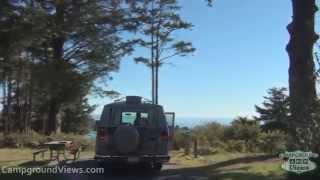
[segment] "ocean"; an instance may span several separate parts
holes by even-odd
[[[205,124],[211,122],[217,122],[226,125],[230,124],[234,118],[230,117],[181,117],[177,116],[175,121],[175,125],[177,125],[181,127],[187,127],[191,128],[195,126]],[[92,115],[92,117],[96,120],[97,120],[101,117],[98,115]]]
[[[233,118],[215,117],[212,118],[208,117],[177,117],[175,121],[175,124],[181,127],[187,127],[191,128],[197,126],[197,125],[201,125],[212,122],[217,122],[221,124],[226,125],[230,124],[232,122]]]
[[[198,125],[201,125],[212,122],[217,122],[221,124],[227,125],[231,123],[233,119],[234,118],[221,118],[215,117],[217,118],[199,117],[177,117],[175,121],[175,125],[177,125],[181,127],[185,127],[192,128]],[[87,136],[91,139],[95,139],[96,135],[96,131],[90,131]]]

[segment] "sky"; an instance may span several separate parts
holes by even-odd
[[[183,40],[191,41],[197,49],[195,53],[187,57],[175,57],[169,61],[175,65],[163,66],[160,71],[159,94],[159,103],[164,106],[165,111],[175,112],[177,117],[222,118],[232,118],[238,116],[250,116],[255,115],[254,105],[260,105],[269,88],[276,87],[288,87],[288,67],[289,60],[285,48],[289,40],[289,35],[286,29],[287,24],[291,21],[291,0],[215,0],[213,7],[209,7],[201,0],[180,0],[181,10],[181,16],[195,26],[191,30],[177,33],[176,38]],[[149,98],[151,93],[150,69],[141,64],[135,64],[132,56],[143,56],[145,52],[138,51],[131,56],[123,58],[119,71],[112,74],[113,80],[108,83],[108,88],[118,91],[124,95],[137,95]],[[99,105],[93,114],[101,114],[103,105],[111,102],[111,98],[95,98],[91,97],[89,103]]]

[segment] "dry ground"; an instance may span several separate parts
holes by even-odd
[[[208,177],[209,180],[280,180],[285,179],[285,172],[280,167],[282,161],[276,157],[273,157],[269,155],[259,154],[229,153],[222,153],[206,156],[201,156],[196,159],[191,156],[185,156],[181,151],[171,152],[172,159],[168,164],[164,166],[164,169],[159,176],[164,176],[196,174],[204,177]],[[56,162],[52,162],[48,161],[49,153],[46,154],[44,160],[40,159],[36,163],[32,162],[32,149],[0,149],[0,167],[13,167],[17,166],[24,167],[32,167],[56,165]],[[88,161],[92,162],[92,158],[94,154],[92,151],[81,152],[80,161]],[[91,163],[86,163],[90,166],[94,164]],[[73,157],[69,156],[70,160]]]

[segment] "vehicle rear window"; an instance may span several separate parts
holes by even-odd
[[[150,125],[149,114],[146,112],[122,112],[121,115],[121,124],[128,124],[138,126],[148,126]]]

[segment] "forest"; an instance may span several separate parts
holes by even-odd
[[[118,70],[121,58],[131,53],[137,47],[145,48],[151,52],[149,57],[135,57],[135,62],[144,64],[152,70],[152,80],[153,84],[152,97],[153,101],[158,102],[155,94],[159,67],[172,57],[177,56],[184,56],[196,50],[191,43],[173,38],[171,34],[176,31],[190,28],[193,25],[182,20],[177,12],[180,8],[176,1],[134,1],[72,0],[7,0],[1,1],[0,10],[1,15],[0,28],[0,35],[1,111],[1,118],[0,129],[5,135],[14,132],[26,133],[33,131],[47,135],[54,133],[77,133],[84,134],[88,132],[88,126],[92,125],[93,119],[89,116],[95,107],[88,104],[88,95],[94,95],[104,97],[117,97],[119,93],[110,89],[106,90],[104,87],[112,77],[109,74]]]

